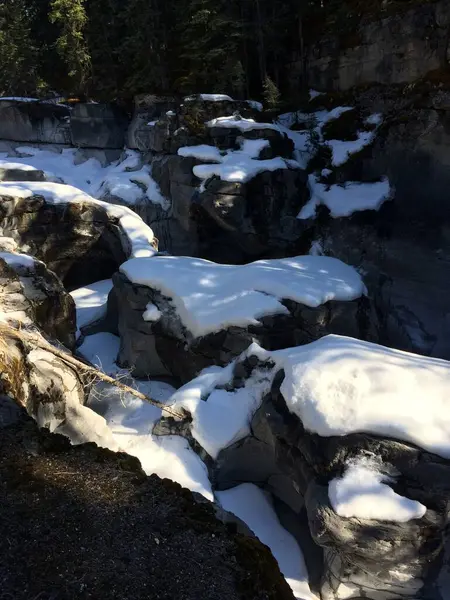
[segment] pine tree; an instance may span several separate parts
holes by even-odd
[[[0,94],[30,95],[35,94],[37,85],[37,50],[30,39],[30,24],[24,0],[4,0],[0,6]]]
[[[266,76],[264,81],[263,88],[263,97],[266,104],[270,109],[275,109],[279,106],[280,102],[281,95],[277,87],[273,81],[269,76]]]
[[[85,91],[88,78],[90,74],[91,62],[84,34],[87,23],[87,17],[84,4],[85,0],[52,0],[51,4],[51,8],[49,16],[50,22],[58,25],[60,29],[60,34],[56,42],[56,48],[59,54],[67,66],[71,90],[78,93]]]

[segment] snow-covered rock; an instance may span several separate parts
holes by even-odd
[[[245,481],[258,484],[276,496],[275,507],[282,521],[300,542],[309,571],[311,587],[327,599],[345,599],[349,592],[377,600],[381,597],[428,597],[439,565],[447,521],[447,504],[450,491],[450,428],[447,391],[450,381],[450,363],[419,356],[340,336],[328,336],[305,346],[269,352],[254,345],[233,363],[221,369],[207,370],[175,393],[172,399],[172,408],[183,407],[190,415],[179,430],[216,458],[214,480],[218,490],[227,489]],[[220,422],[220,434],[214,431]]]
[[[370,311],[370,302],[365,295],[365,287],[358,273],[344,264],[331,258],[306,256],[287,259],[260,261],[243,266],[223,265],[199,259],[180,257],[159,256],[151,259],[140,259],[129,261],[121,266],[121,273],[114,275],[114,292],[116,296],[117,318],[122,341],[120,362],[134,369],[139,376],[171,373],[188,380],[198,371],[210,364],[225,364],[249,346],[253,339],[258,339],[266,348],[279,348],[301,340],[306,342],[331,332],[368,336],[373,335]],[[144,319],[149,303],[155,306],[161,314],[156,321]]]

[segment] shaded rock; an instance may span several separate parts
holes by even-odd
[[[70,123],[70,110],[65,106],[42,102],[25,102],[13,100],[0,100],[0,139],[32,143],[64,144],[71,145]]]
[[[436,2],[414,3],[409,10],[389,10],[389,6],[376,6],[375,13],[370,6],[362,11],[349,9],[343,4],[343,10],[337,15],[331,29],[316,36],[308,51],[307,66],[309,84],[315,88],[324,89],[347,90],[355,86],[373,83],[392,84],[411,82],[431,71],[444,67],[448,59],[448,31],[450,24],[446,2],[441,0]],[[293,75],[292,80],[301,74],[301,61],[291,66]]]
[[[116,105],[89,103],[89,104],[78,103],[73,107],[70,122],[72,141],[74,146],[86,148],[102,148],[121,149],[125,146],[126,134],[129,121],[128,116],[120,109]]]
[[[68,294],[59,278],[53,272],[48,270],[43,262],[31,259],[24,264],[17,262],[17,255],[2,253],[1,263],[2,279],[6,285],[3,293],[17,289],[18,291],[12,294],[11,301],[3,296],[2,304],[8,303],[11,311],[24,310],[32,323],[36,325],[52,339],[57,339],[68,348],[73,348],[75,343],[76,318],[75,307],[72,297]]]

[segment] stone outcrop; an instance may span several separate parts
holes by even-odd
[[[75,306],[72,298],[64,288],[60,279],[41,262],[30,257],[23,257],[13,252],[0,252],[1,269],[3,286],[1,303],[3,312],[9,313],[11,319],[15,316],[24,317],[28,324],[34,324],[52,339],[58,340],[68,348],[73,348],[75,343]],[[0,249],[2,245],[2,238],[0,238]],[[22,262],[23,258],[27,259]]]
[[[355,86],[377,83],[390,85],[411,82],[431,71],[443,68],[449,63],[449,34],[450,22],[447,3],[443,0],[435,2],[424,2],[398,3],[392,8],[390,3],[372,3],[376,6],[363,4],[353,10],[344,3],[336,9],[335,21],[311,42],[307,56],[307,68],[309,84],[322,90],[347,90]],[[294,75],[290,77],[295,81],[295,73],[301,74],[301,65],[300,61],[292,66]]]
[[[262,403],[250,422],[251,435],[222,450],[216,462],[210,465],[213,484],[218,491],[251,481],[274,495],[274,504],[281,522],[296,538],[303,550],[311,588],[325,600],[347,598],[350,589],[355,597],[377,598],[445,598],[445,594],[436,584],[443,558],[443,549],[447,524],[447,506],[449,494],[449,461],[407,443],[366,433],[353,433],[341,436],[322,437],[307,430],[298,417],[289,410],[280,389],[285,377],[284,371],[272,362],[250,355],[238,362],[229,383],[215,388],[238,393],[259,369],[271,373],[272,383],[270,392],[261,398]],[[368,456],[386,476],[395,492],[404,497],[420,502],[427,508],[424,516],[403,522],[338,516],[330,502],[328,485],[335,477],[340,477],[349,461]],[[190,437],[181,427],[171,431]],[[202,400],[208,402],[209,393]]]
[[[107,325],[113,333],[120,333],[121,347],[118,361],[121,366],[132,369],[135,377],[173,375],[183,382],[188,381],[204,368],[213,365],[225,365],[246,350],[252,342],[256,341],[265,348],[272,350],[313,341],[329,333],[349,335],[359,338],[377,340],[376,317],[373,312],[370,300],[365,296],[352,301],[330,301],[314,309],[289,300],[283,302],[288,310],[287,314],[260,317],[259,324],[245,327],[234,325],[225,326],[216,332],[195,338],[183,324],[170,298],[155,289],[133,283],[122,273],[117,273],[113,276],[114,288],[109,299]],[[145,321],[143,317],[148,304],[154,304],[162,315],[156,322]]]
[[[0,100],[0,139],[31,143],[62,144],[71,145],[70,120],[70,110],[65,106],[43,102],[8,100]]]
[[[70,124],[72,140],[73,145],[82,148],[121,149],[125,146],[126,134],[129,122],[128,117],[124,111],[114,105],[100,104],[95,103],[87,104],[79,103],[74,106],[71,113]]]
[[[44,262],[48,268],[59,276],[69,290],[106,278],[116,271],[119,265],[132,256],[136,245],[134,238],[140,226],[144,233],[138,240],[138,248],[153,253],[152,242],[153,233],[130,209],[117,207],[116,211],[111,212],[108,204],[96,201],[86,194],[79,192],[74,201],[69,200],[54,202],[47,194],[65,197],[67,190],[74,189],[60,184],[47,184],[42,192],[38,189],[27,197],[15,193],[14,188],[2,188],[0,195],[2,201],[0,207],[0,231],[2,235],[13,238],[19,250],[31,255]],[[131,230],[127,231],[127,221],[122,219],[132,219]]]

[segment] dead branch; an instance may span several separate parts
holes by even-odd
[[[106,374],[92,366],[83,362],[67,352],[61,350],[53,345],[40,335],[23,329],[16,328],[6,323],[0,323],[0,341],[4,334],[16,339],[24,345],[27,344],[33,349],[38,348],[48,351],[75,369],[99,379],[112,385],[124,392],[132,395],[159,408],[166,413],[178,420],[183,420],[186,416],[183,412],[179,412],[164,404],[158,401],[153,399],[137,390]]]

